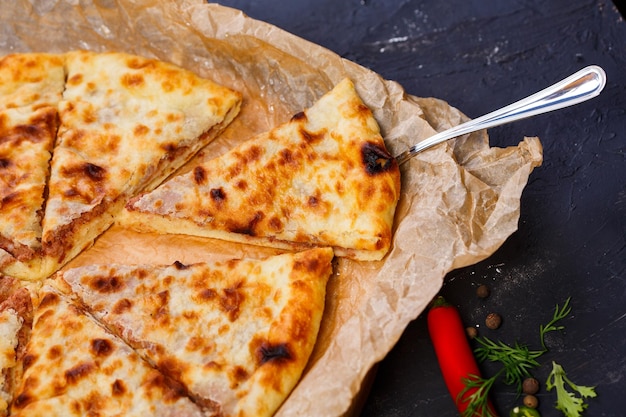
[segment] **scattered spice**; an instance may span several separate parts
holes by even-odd
[[[538,400],[536,396],[534,395],[529,394],[524,397],[523,402],[524,405],[530,408],[537,408],[538,404]]]
[[[533,377],[529,377],[524,380],[522,384],[522,389],[523,393],[527,394],[532,395],[536,394],[539,390],[539,381]]]
[[[499,314],[495,313],[489,313],[486,318],[485,323],[488,328],[493,330],[497,329],[501,326],[502,322],[502,318]]]
[[[487,285],[483,284],[479,286],[476,291],[476,295],[480,298],[487,298],[490,294],[490,289]]]
[[[476,328],[471,326],[466,328],[466,332],[469,339],[473,339],[478,336],[478,332]]]

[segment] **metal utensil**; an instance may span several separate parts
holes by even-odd
[[[584,68],[559,82],[519,101],[475,119],[466,122],[436,134],[412,146],[395,157],[398,164],[402,164],[420,152],[444,141],[477,131],[519,120],[577,104],[599,95],[606,83],[606,73],[601,67],[593,65]]]

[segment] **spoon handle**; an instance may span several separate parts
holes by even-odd
[[[577,104],[599,95],[606,83],[606,74],[601,67],[593,65],[584,68],[559,82],[540,91],[505,107],[436,134],[412,146],[407,150],[396,156],[396,161],[400,164],[404,163],[420,152],[447,140],[480,130],[504,124]]]

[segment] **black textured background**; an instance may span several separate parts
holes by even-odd
[[[480,334],[511,343],[519,341],[537,349],[539,325],[550,320],[555,305],[572,296],[573,313],[564,323],[566,330],[548,337],[549,352],[540,359],[543,366],[534,373],[542,383],[539,409],[544,417],[562,415],[554,408],[555,394],[546,392],[544,383],[553,359],[562,365],[575,383],[596,386],[598,397],[590,400],[585,416],[626,416],[626,25],[616,6],[608,0],[396,0],[224,0],[219,3],[240,9],[253,18],[263,20],[316,43],[402,84],[409,94],[442,98],[471,117],[476,117],[528,95],[590,64],[600,64],[608,74],[608,83],[601,96],[578,106],[489,130],[493,146],[516,145],[523,136],[539,136],[544,146],[544,164],[533,172],[523,195],[519,228],[492,257],[479,264],[449,273],[441,293],[458,306],[467,325],[480,325]],[[362,409],[362,416],[456,416],[456,410],[441,378],[422,314],[408,326],[400,341],[379,366],[372,388]],[[520,400],[512,388],[500,385],[494,388],[494,402],[503,417]],[[504,316],[503,326],[497,331],[486,331],[483,318],[492,310]],[[492,294],[486,301],[475,297],[475,288],[483,282],[491,286]],[[490,375],[495,368],[483,365],[484,374]]]

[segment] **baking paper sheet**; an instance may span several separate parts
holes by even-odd
[[[317,344],[303,378],[276,415],[283,416],[305,415],[334,416],[349,414],[370,369],[390,351],[409,322],[418,316],[440,289],[447,271],[478,262],[492,254],[517,228],[521,194],[533,169],[542,162],[542,149],[538,138],[521,138],[518,146],[503,149],[490,147],[485,131],[431,148],[401,167],[403,189],[396,214],[393,249],[382,262],[360,262],[338,259],[328,287],[326,308]],[[306,108],[345,77],[351,77],[365,103],[372,109],[391,153],[396,155],[414,143],[466,119],[463,114],[439,99],[408,96],[402,87],[319,46],[229,8],[192,0],[169,2],[149,0],[19,0],[4,3],[0,27],[0,53],[35,51],[60,52],[76,49],[123,51],[172,62],[244,93],[244,103],[240,115],[218,139],[206,147],[188,166],[223,153],[238,143],[289,119],[292,115]],[[247,256],[262,257],[279,251],[190,237],[143,235],[112,227],[94,245],[67,266],[108,262],[147,263],[189,262]]]

